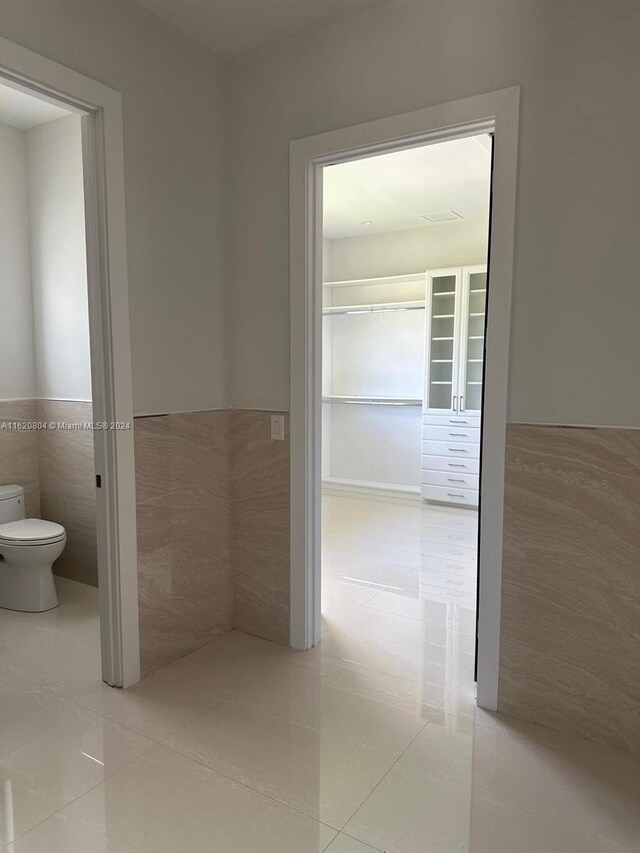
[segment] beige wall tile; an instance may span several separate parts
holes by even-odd
[[[93,432],[89,430],[47,430],[38,431],[37,436],[42,518],[64,525],[67,533],[67,541],[64,552],[54,565],[54,573],[93,586],[98,586],[96,529],[95,473]],[[38,421],[77,424],[90,423],[93,419],[92,404],[88,402],[37,400],[37,417]]]
[[[0,401],[0,485],[15,483],[24,487],[25,491],[26,513],[28,517],[39,517],[41,512],[38,464],[38,433],[34,430],[18,430],[1,427],[13,422],[29,423],[37,421],[36,400],[19,400],[17,401]]]
[[[135,423],[138,553],[138,575],[142,669],[145,674],[185,654],[233,627],[233,586],[231,562],[231,532],[229,412],[219,411],[137,418]]]
[[[613,429],[586,429],[513,425],[508,426],[501,646],[500,711],[640,753],[640,431]]]
[[[234,542],[233,558],[235,589],[235,627],[243,631],[285,644],[289,643],[290,580],[289,455],[288,416],[286,416],[286,437],[283,442],[270,439],[270,412],[236,411],[232,414],[232,463]]]

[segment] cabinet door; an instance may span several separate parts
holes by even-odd
[[[427,276],[426,299],[426,357],[424,411],[434,414],[457,411],[459,364],[459,319],[461,300],[462,269],[447,269],[430,272]]]
[[[459,380],[458,385],[459,392],[458,407],[460,412],[480,412],[482,405],[482,389],[487,283],[486,266],[464,268],[461,292],[461,304]]]

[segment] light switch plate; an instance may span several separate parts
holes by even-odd
[[[284,440],[284,415],[271,415],[271,440]]]

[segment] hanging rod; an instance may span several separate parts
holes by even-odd
[[[331,306],[323,308],[323,314],[327,316],[349,314],[369,314],[389,312],[400,312],[418,310],[424,310],[425,306],[424,302],[407,302],[403,303],[397,303],[362,305],[340,306]]]
[[[322,402],[346,404],[365,405],[395,406],[402,407],[422,407],[422,398],[380,397],[339,396],[323,396]]]

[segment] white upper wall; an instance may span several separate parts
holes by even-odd
[[[344,280],[416,273],[436,268],[486,263],[487,241],[487,223],[479,220],[462,222],[324,241],[328,245],[323,254],[328,261],[328,268],[331,280]]]
[[[37,385],[37,396],[44,399],[91,400],[91,374],[82,159],[81,121],[79,116],[71,115],[32,128],[26,132],[30,247]]]
[[[640,170],[640,112],[635,108],[640,81],[637,47],[640,30],[640,4],[635,0],[483,0],[417,0],[370,12],[229,62],[227,67],[230,168],[229,209],[232,220],[230,255],[233,400],[236,406],[285,410],[289,404],[288,141],[301,137],[513,85],[522,85],[509,419],[533,422],[640,425],[640,286],[640,194],[636,178]]]
[[[36,393],[36,378],[33,333],[33,319],[30,268],[27,189],[26,146],[23,131],[0,124],[0,400],[33,398]]]
[[[228,402],[226,389],[223,242],[223,148],[221,62],[211,52],[136,5],[119,0],[0,0],[3,36],[100,81],[123,93],[127,234],[135,412],[139,414],[225,407]]]

